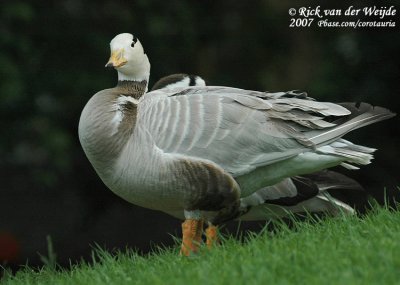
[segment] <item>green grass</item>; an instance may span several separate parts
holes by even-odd
[[[191,258],[178,257],[178,248],[159,251],[143,258],[131,251],[112,254],[98,249],[92,265],[84,263],[73,265],[67,270],[57,269],[53,266],[46,266],[39,270],[27,268],[20,270],[14,277],[8,276],[3,279],[4,284],[122,284],[259,284],[400,284],[400,213],[379,207],[363,218],[355,217],[330,218],[318,223],[304,222],[296,222],[293,230],[281,225],[275,233],[267,232],[249,237],[242,243],[233,238],[227,238],[221,246],[211,251],[203,249],[201,253]]]

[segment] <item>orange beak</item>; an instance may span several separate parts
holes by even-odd
[[[118,50],[115,50],[111,52],[111,55],[109,60],[106,64],[105,67],[112,67],[117,68],[122,66],[126,64],[127,62],[127,61],[123,54],[124,52],[123,48]]]

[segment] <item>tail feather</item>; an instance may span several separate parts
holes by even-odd
[[[337,126],[325,131],[311,131],[306,134],[309,139],[316,145],[325,145],[336,140],[340,138],[346,134],[351,131],[368,125],[377,122],[390,118],[396,115],[396,114],[387,109],[378,106],[374,107],[371,105],[366,103],[362,103],[358,106],[353,103],[341,103],[340,105],[350,110],[351,114],[347,117],[335,121],[332,123],[338,124]]]
[[[373,158],[372,154],[376,149],[371,148],[362,146],[356,145],[348,141],[341,139],[328,145],[321,146],[316,149],[318,153],[335,155],[339,156],[344,157],[347,164],[352,163],[364,165],[369,164]]]

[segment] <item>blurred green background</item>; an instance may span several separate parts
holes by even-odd
[[[277,91],[298,89],[303,90],[316,99],[338,102],[351,101],[364,101],[399,112],[400,52],[400,35],[398,28],[320,28],[315,24],[308,28],[289,28],[290,18],[287,9],[300,7],[345,8],[351,5],[361,8],[370,5],[382,6],[382,1],[356,1],[342,6],[334,2],[306,1],[183,1],[179,0],[159,1],[140,0],[134,1],[6,1],[0,3],[0,111],[1,116],[0,159],[0,248],[12,248],[8,261],[0,260],[2,264],[24,264],[27,258],[32,265],[40,262],[37,252],[46,253],[46,235],[51,235],[59,262],[64,263],[88,255],[94,242],[109,248],[129,246],[145,252],[153,245],[173,243],[169,233],[179,233],[181,223],[165,215],[130,205],[107,190],[93,171],[79,144],[77,130],[80,113],[89,98],[96,92],[116,84],[116,72],[103,68],[109,56],[109,42],[117,33],[130,32],[140,39],[152,64],[150,86],[161,77],[173,73],[182,72],[201,75],[211,85],[224,85],[257,90]],[[396,118],[359,130],[348,136],[352,141],[379,149],[374,162],[358,171],[343,172],[358,180],[376,199],[382,200],[384,188],[390,197],[395,195],[399,184],[399,118]],[[400,22],[398,14],[390,18],[399,26]],[[387,1],[384,6],[398,5],[399,1]]]

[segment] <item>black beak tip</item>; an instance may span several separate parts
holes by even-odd
[[[113,68],[114,67],[113,63],[108,63],[104,66],[107,68]]]

